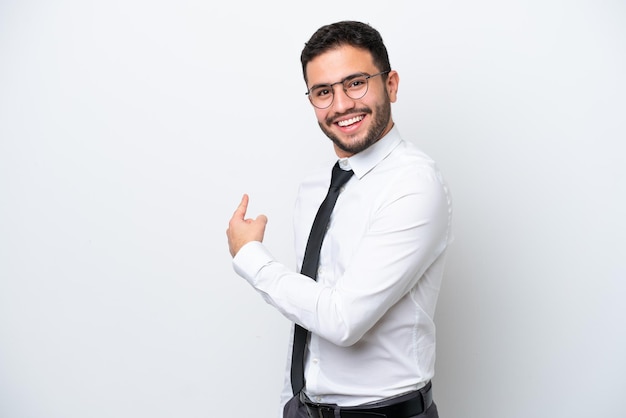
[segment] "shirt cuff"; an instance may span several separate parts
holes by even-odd
[[[258,241],[252,241],[242,246],[233,259],[233,267],[236,273],[253,285],[255,285],[256,279],[260,270],[268,264],[274,261],[274,258],[264,245]]]

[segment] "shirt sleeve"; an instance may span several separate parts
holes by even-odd
[[[353,345],[401,298],[410,290],[433,262],[446,248],[449,237],[450,201],[444,185],[435,173],[421,174],[416,181],[410,179],[392,183],[370,213],[366,230],[358,239],[358,243],[342,275],[333,286],[320,283],[293,271],[275,260],[262,243],[252,242],[245,245],[233,260],[235,271],[245,279],[262,295],[266,302],[277,308],[284,316],[323,338],[341,346]],[[408,173],[401,173],[405,178]]]
[[[415,287],[428,269],[445,250],[449,242],[449,232],[451,212],[450,200],[445,187],[435,175],[420,176],[420,181],[410,187],[390,186],[387,194],[373,211],[367,228],[336,286],[324,288],[318,297],[316,322],[311,330],[338,345],[349,346],[359,341],[391,307]]]
[[[271,304],[290,320],[304,326],[314,320],[314,316],[319,295],[323,289],[319,284],[307,276],[294,272],[274,259],[271,253],[261,242],[253,241],[243,246],[233,259],[234,270],[254,287],[267,303]]]

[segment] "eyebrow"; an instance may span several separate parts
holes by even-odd
[[[345,77],[339,81],[332,83],[324,83],[316,84],[310,87],[309,90],[312,90],[321,87],[326,87],[331,86],[337,84],[341,84],[351,79],[361,76],[367,76],[370,74],[363,72],[358,72],[352,74]]]

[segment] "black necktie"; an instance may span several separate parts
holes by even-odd
[[[310,277],[316,281],[319,261],[319,255],[322,243],[332,211],[340,192],[340,188],[346,183],[353,174],[352,170],[348,171],[342,170],[337,161],[332,170],[331,183],[326,197],[319,208],[312,226],[306,247],[302,266],[301,273]],[[304,386],[304,355],[308,330],[295,323],[291,371],[291,379],[293,394],[298,393]]]

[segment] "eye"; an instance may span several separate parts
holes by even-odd
[[[347,81],[346,86],[347,89],[352,90],[357,90],[363,87],[367,84],[367,79],[364,77],[359,77]]]
[[[332,94],[332,92],[330,86],[320,86],[312,90],[312,96],[316,97],[323,98],[331,94]]]

